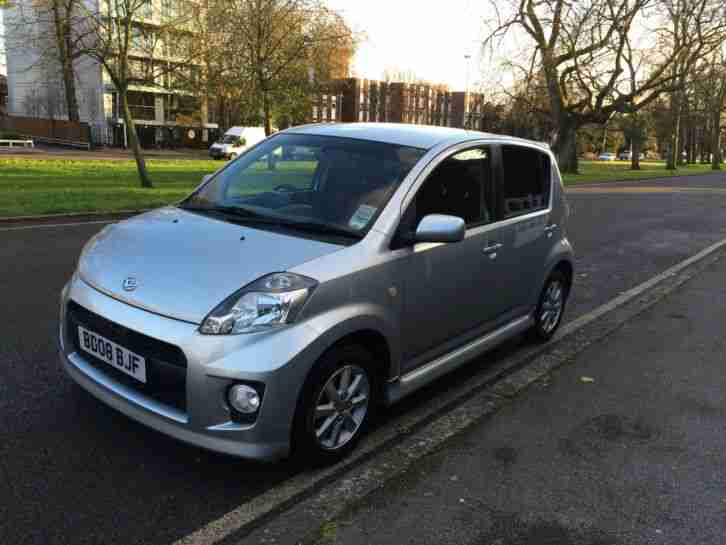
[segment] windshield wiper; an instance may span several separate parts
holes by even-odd
[[[293,220],[284,218],[280,220],[280,224],[290,228],[307,231],[335,235],[349,238],[362,239],[362,234],[354,229],[327,223],[301,220]]]
[[[209,213],[216,213],[229,216],[230,215],[253,222],[261,223],[278,224],[279,222],[276,218],[255,212],[246,208],[243,208],[231,206],[181,206],[182,209],[194,212]]]
[[[351,228],[325,223],[307,220],[296,220],[279,216],[272,216],[256,212],[245,207],[225,206],[184,206],[180,208],[191,211],[205,213],[216,213],[228,216],[233,215],[242,222],[259,223],[274,225],[279,227],[312,232],[334,235],[349,238],[362,239],[362,234]]]

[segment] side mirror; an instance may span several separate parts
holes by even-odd
[[[420,222],[416,230],[415,237],[415,242],[432,243],[445,243],[458,242],[464,239],[466,227],[465,222],[462,218],[454,216],[438,214],[432,214],[424,217]]]

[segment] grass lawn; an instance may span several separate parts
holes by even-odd
[[[641,171],[630,170],[630,161],[614,161],[610,162],[600,161],[580,161],[580,173],[576,175],[568,174],[563,175],[565,185],[574,185],[579,183],[645,179],[658,178],[708,173],[712,172],[710,164],[695,164],[681,167],[676,171],[665,170],[665,161],[640,161]]]
[[[15,159],[0,159],[0,217],[62,213],[150,208],[174,202],[188,194],[201,180],[203,176],[221,167],[224,163],[204,160],[148,160],[147,165],[155,185],[154,189],[142,189],[139,185],[134,161],[106,161]],[[710,165],[694,165],[682,168],[676,173],[666,171],[662,162],[643,162],[641,172],[630,171],[628,162],[583,162],[579,175],[565,175],[565,183],[569,185],[586,182],[649,178],[710,172]],[[308,167],[301,162],[290,162],[289,166],[298,171]],[[281,183],[293,181],[288,176]]]
[[[108,211],[157,207],[178,200],[186,195],[201,182],[203,176],[219,168],[223,163],[213,161],[177,160],[148,160],[147,165],[155,187],[151,189],[142,189],[139,184],[135,161],[113,160],[108,161],[11,159],[0,159],[0,217],[92,211]]]

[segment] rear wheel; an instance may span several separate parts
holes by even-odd
[[[530,336],[534,341],[545,342],[550,340],[555,333],[561,322],[569,290],[569,284],[567,278],[561,271],[557,270],[550,275],[541,293],[537,308],[535,314],[535,323],[530,331]]]
[[[370,423],[376,402],[377,380],[371,355],[359,345],[349,345],[332,349],[322,357],[306,381],[296,412],[293,434],[293,446],[296,455],[304,457],[304,461],[313,465],[326,465],[339,461],[353,450]]]
[[[232,160],[236,159],[237,158],[237,154],[236,153],[232,153],[229,155],[229,159]]]

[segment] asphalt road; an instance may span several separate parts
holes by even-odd
[[[186,446],[148,430],[107,408],[73,386],[58,368],[56,352],[57,306],[59,290],[70,275],[82,244],[102,226],[90,225],[0,231],[0,300],[5,311],[0,346],[0,492],[0,543],[74,543],[145,544],[168,543],[217,518],[297,471],[290,462],[269,466],[230,459]],[[565,319],[572,319],[726,236],[726,174],[586,187],[569,193],[572,212],[569,232],[578,256],[577,284]],[[425,396],[414,396],[394,411],[427,401]],[[452,387],[463,378],[460,373],[439,386]]]
[[[419,458],[409,470],[391,479],[332,521],[305,543],[319,545],[645,545],[723,545],[726,526],[726,435],[726,374],[722,371],[726,344],[723,334],[726,261],[723,257],[653,306],[641,312],[601,341],[595,343],[503,405],[492,418],[484,418],[428,456]],[[290,531],[276,540],[279,545],[295,545],[305,533]]]

